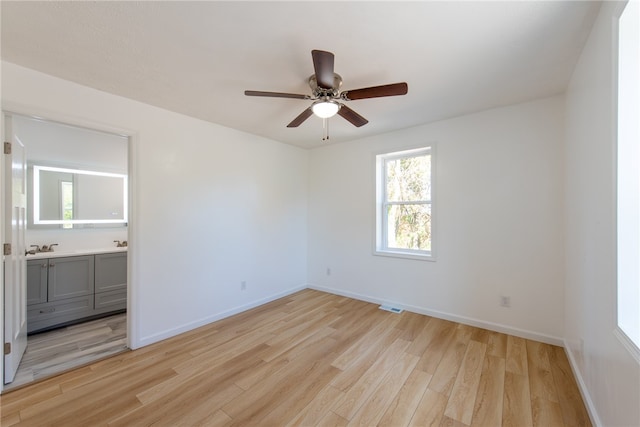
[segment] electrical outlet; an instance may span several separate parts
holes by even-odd
[[[509,308],[511,305],[510,296],[501,296],[500,305],[503,307]]]
[[[246,281],[242,281],[240,285],[241,292],[242,291],[246,291],[247,285]]]

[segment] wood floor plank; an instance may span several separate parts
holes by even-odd
[[[364,426],[377,425],[394,398],[398,393],[406,380],[414,368],[419,359],[417,356],[406,353],[404,353],[389,371],[381,383],[376,388],[372,395],[363,404],[350,421],[349,425],[355,426],[359,425]]]
[[[364,355],[373,347],[377,345],[385,336],[386,332],[397,326],[400,318],[392,314],[391,314],[381,319],[373,328],[356,341],[345,351],[340,354],[332,363],[333,366],[344,371],[353,363]],[[396,334],[399,338],[402,334]]]
[[[203,425],[219,423],[228,423],[231,419],[225,413],[219,410],[222,406],[241,394],[243,390],[234,384],[230,384],[213,393],[194,396],[197,400],[189,402],[190,408],[188,412],[178,412],[176,411],[167,413],[155,423],[159,426],[172,426],[181,425],[188,426]],[[212,413],[216,414],[213,419],[210,419]]]
[[[506,359],[506,353],[508,336],[502,333],[491,331],[489,331],[489,339],[487,345],[487,354],[493,356],[501,358]]]
[[[446,416],[443,416],[440,422],[439,427],[467,427],[467,424],[461,422],[445,415]]]
[[[470,339],[471,332],[468,329],[456,328],[455,335],[443,356],[441,361],[438,366],[429,385],[429,388],[439,393],[449,396],[464,358]]]
[[[561,408],[559,403],[550,401],[544,398],[538,397],[533,397],[531,405],[532,407],[532,414],[533,426],[536,427],[563,426],[564,424]]]
[[[318,427],[343,427],[348,425],[348,420],[345,419],[334,413],[330,411],[315,425]]]
[[[562,411],[564,422],[566,426],[590,426],[591,422],[587,411],[582,399],[570,366],[564,349],[560,347],[554,346],[550,355],[550,365],[554,380],[557,388],[560,406]]]
[[[312,401],[307,404],[292,420],[287,423],[287,426],[310,426],[318,424],[323,417],[328,413],[333,405],[344,398],[344,392],[334,387],[329,384],[324,387],[322,391],[317,394]]]
[[[259,425],[280,425],[294,419],[318,394],[322,390],[327,386],[332,378],[337,374],[338,369],[325,362],[318,370],[317,373],[313,373],[307,376],[305,384],[287,395],[277,403],[276,407],[270,411],[264,411],[268,414],[259,418]]]
[[[527,356],[526,341],[525,339],[509,335],[507,338],[506,359],[506,371],[520,375],[528,375],[527,362]]]
[[[432,375],[420,370],[414,369],[393,401],[383,416],[378,425],[391,427],[408,425],[412,418],[420,401],[426,390]]]
[[[436,392],[428,388],[425,392],[408,426],[415,427],[439,426],[444,414],[448,398],[447,396]]]
[[[532,399],[538,397],[553,402],[558,403],[559,399],[551,370],[549,358],[549,354],[551,346],[547,344],[526,340],[527,358],[527,362],[531,395]]]
[[[377,386],[384,378],[389,370],[393,367],[394,363],[404,352],[410,343],[407,341],[398,338],[376,361],[359,379],[353,386],[346,391],[344,401],[339,405],[332,408],[333,412],[350,421],[360,407],[374,391]]]
[[[471,340],[479,342],[484,344],[488,344],[491,334],[491,332],[485,329],[474,327],[470,338]]]
[[[22,389],[0,396],[0,401],[2,418],[17,414],[24,409],[50,399],[61,394],[62,393],[59,384],[41,384],[40,386],[27,389]],[[3,422],[0,425],[5,425]]]
[[[415,313],[405,311],[399,315],[395,315],[400,318],[400,319],[396,327],[404,332],[399,338],[412,342],[418,337],[420,333],[423,329],[425,325],[425,316]]]
[[[500,426],[502,423],[505,368],[505,359],[488,354],[487,350],[475,402],[473,417],[472,426]]]
[[[456,328],[456,323],[434,318],[430,320],[429,324],[430,332],[430,341],[421,358],[416,368],[428,373],[434,374],[445,352],[454,336]]]
[[[352,387],[362,376],[398,338],[401,332],[394,328],[386,330],[379,341],[374,342],[356,359],[341,373],[332,381],[332,385],[341,390],[345,391]]]
[[[431,342],[433,338],[435,328],[436,327],[432,326],[437,324],[437,320],[435,320],[431,317],[427,316],[422,316],[423,318],[422,327],[415,337],[412,341],[411,345],[407,349],[407,353],[413,354],[418,356],[422,356]]]
[[[339,370],[330,366],[328,359],[336,356],[332,352],[333,339],[328,337],[309,347],[306,356],[294,360],[287,366],[289,371],[286,375],[280,376],[276,374],[265,379],[243,393],[240,397],[225,405],[222,410],[233,419],[234,423],[255,424],[261,418],[267,415],[275,406],[289,395],[293,395],[305,385],[307,380],[315,379],[316,375],[323,378],[330,377],[325,370],[332,369],[335,375]]]
[[[455,380],[445,411],[445,415],[453,419],[468,425],[471,423],[475,402],[481,377],[483,364],[485,359],[486,345],[478,341],[470,340],[465,354]]]
[[[60,425],[67,427],[98,425],[125,426],[231,426],[235,425],[300,426],[326,425],[437,426],[498,426],[589,425],[588,417],[563,349],[465,325],[406,312],[400,315],[379,310],[377,305],[312,290],[306,290],[144,348],[121,354],[0,395],[1,425],[31,426]],[[98,343],[104,328],[94,326],[95,337],[75,330],[86,348]]]
[[[528,376],[515,374],[505,369],[505,378],[503,400],[503,404],[502,427],[528,427],[533,426],[532,412]]]

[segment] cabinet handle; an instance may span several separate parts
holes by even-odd
[[[48,265],[45,263],[41,265],[41,268],[47,268]]]
[[[55,264],[54,263],[50,263],[49,266],[50,267],[55,267]]]
[[[40,310],[40,313],[43,314],[47,313],[51,313],[55,311],[55,307],[51,307],[51,308]]]

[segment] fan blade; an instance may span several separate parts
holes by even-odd
[[[316,79],[318,86],[324,89],[329,89],[333,88],[334,82],[334,54],[330,52],[318,50],[312,50],[312,56]]]
[[[368,120],[363,117],[345,105],[341,104],[341,106],[337,113],[355,126],[360,127],[368,123]]]
[[[271,97],[284,98],[305,99],[309,99],[311,98],[307,95],[295,94],[275,92],[255,91],[247,90],[243,93],[247,96]]]
[[[305,110],[290,123],[286,127],[291,128],[297,127],[313,114],[311,107],[310,107]]]
[[[402,83],[398,83],[378,86],[346,91],[341,92],[344,100],[354,100],[381,97],[403,95],[408,94],[408,87],[407,83],[403,82]]]

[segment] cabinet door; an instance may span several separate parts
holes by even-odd
[[[95,293],[106,291],[119,290],[126,289],[127,283],[127,252],[117,253],[99,254],[95,255]]]
[[[47,302],[47,283],[48,259],[40,259],[36,260],[31,260],[27,261],[27,305],[43,303]]]
[[[86,256],[55,258],[49,259],[48,288],[48,297],[49,302],[68,298],[94,294],[94,256],[90,256]]]

